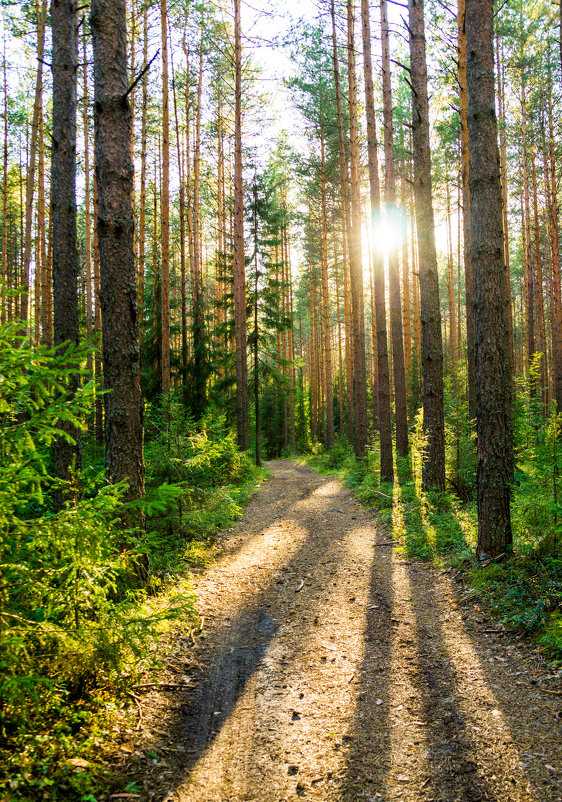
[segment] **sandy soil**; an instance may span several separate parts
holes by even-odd
[[[204,618],[202,637],[192,640],[178,638],[169,657],[170,681],[169,691],[150,691],[142,697],[143,727],[122,749],[133,752],[131,763],[144,799],[179,802],[275,802],[305,798],[331,802],[348,800],[461,801],[562,800],[562,727],[560,687],[542,671],[537,652],[498,630],[452,578],[398,556],[370,514],[335,479],[322,477],[296,462],[276,461],[267,465],[273,475],[253,498],[238,526],[225,537],[223,556],[195,580],[199,612]]]

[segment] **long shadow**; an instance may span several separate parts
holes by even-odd
[[[283,591],[284,575],[292,578],[296,585],[297,568],[305,563],[308,572],[315,572],[316,586],[306,583],[299,591],[299,600],[304,603],[309,597],[310,625],[312,630],[315,600],[312,595],[318,592],[318,580],[325,576],[324,584],[328,588],[333,562],[326,558],[344,548],[345,535],[355,527],[342,528],[341,543],[325,538],[317,538],[309,531],[305,540],[283,567],[279,575],[274,576],[266,586],[244,602],[233,616],[212,631],[205,647],[206,665],[198,671],[180,709],[174,709],[162,724],[166,737],[150,746],[156,753],[170,743],[169,735],[176,734],[181,743],[182,752],[175,770],[175,786],[179,787],[187,780],[195,764],[212,745],[229,715],[233,710],[272,641],[290,613],[291,601]],[[334,479],[328,477],[319,481],[291,501],[290,507]],[[335,504],[335,496],[327,496],[326,509]],[[291,661],[291,652],[287,651],[286,662]],[[290,510],[285,509],[286,517],[291,518]],[[279,520],[280,516],[276,514],[272,520]]]
[[[540,800],[562,800],[559,773],[562,762],[562,740],[560,736],[560,715],[552,698],[546,697],[533,711],[531,723],[528,711],[522,705],[518,684],[522,682],[514,677],[512,682],[498,683],[498,672],[503,671],[502,661],[510,664],[511,654],[497,661],[481,660],[475,656],[482,650],[482,636],[478,637],[474,619],[465,606],[463,619],[465,624],[464,634],[469,640],[476,664],[484,677],[488,688],[493,688],[495,703],[525,764],[524,775]],[[453,664],[447,656],[441,658],[440,672],[442,692],[437,690],[435,673],[432,669],[431,655],[440,649],[432,646],[443,639],[438,623],[431,636],[419,622],[421,690],[426,689],[426,717],[433,722],[428,731],[433,744],[429,751],[434,763],[449,767],[450,781],[467,790],[461,799],[478,799],[481,792],[493,800],[493,792],[475,773],[464,718],[454,706],[448,710],[441,710],[439,698],[455,698],[455,677]],[[409,508],[404,512],[406,556],[428,556],[432,553],[471,548],[459,522],[449,496],[444,494],[430,494],[424,504],[415,493],[405,471],[399,478],[402,492],[401,502]],[[436,769],[435,781],[428,787],[439,793],[439,783],[447,779],[443,773]],[[452,589],[461,610],[464,606],[460,588],[454,585]],[[558,773],[545,768],[545,763],[558,765]],[[415,597],[415,568],[410,568]],[[453,746],[447,745],[447,733],[452,734]],[[418,601],[418,611],[427,601],[421,597]],[[430,603],[437,604],[433,588]],[[484,618],[482,629],[491,626]],[[527,676],[527,670],[516,674]],[[502,792],[497,792],[497,798],[502,798]],[[462,770],[467,776],[461,779]]]
[[[342,798],[345,802],[361,798],[376,799],[375,794],[383,791],[390,766],[390,712],[389,689],[391,677],[391,659],[393,598],[391,548],[379,545],[374,547],[369,589],[369,599],[366,611],[365,650],[359,671],[359,683],[358,702],[353,723],[347,735],[351,743],[347,758],[347,768],[342,789]],[[381,544],[388,539],[387,534],[377,533],[376,543]]]
[[[487,650],[486,659],[478,658],[478,665],[489,687],[493,687],[495,703],[525,765],[525,772],[538,798],[543,802],[562,802],[562,719],[559,690],[553,694],[541,690],[541,683],[537,676],[537,666],[540,658],[530,646],[522,646],[511,633],[498,632],[499,627],[490,622],[485,614],[462,597],[463,586],[452,586],[452,592],[456,600],[464,625],[466,636],[475,655]],[[507,677],[498,677],[500,673],[507,672]],[[495,655],[498,659],[489,658],[489,654]],[[552,771],[548,766],[552,766],[558,771]],[[490,633],[484,630],[495,630]]]
[[[418,572],[424,570],[421,566],[409,565],[408,570],[417,635],[417,663],[414,681],[422,701],[426,755],[429,771],[427,790],[430,796],[443,799],[468,801],[485,800],[505,800],[505,796],[493,788],[487,777],[478,771],[476,749],[465,714],[459,704],[459,690],[454,663],[445,645],[445,637],[437,613],[442,606],[433,586],[419,581]]]

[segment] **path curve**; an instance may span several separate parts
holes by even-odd
[[[474,602],[462,601],[459,586],[429,566],[398,557],[372,517],[337,480],[321,476],[295,461],[273,461],[266,465],[273,475],[253,497],[242,519],[225,539],[223,556],[195,579],[195,588],[205,636],[193,643],[178,638],[168,658],[172,670],[189,681],[187,692],[153,692],[145,701],[144,730],[136,744],[138,779],[144,784],[144,798],[177,802],[279,802],[303,798],[334,802],[389,800],[543,802],[562,800],[562,753],[560,700],[536,671],[536,652],[497,632]]]

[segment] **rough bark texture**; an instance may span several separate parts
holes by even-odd
[[[37,67],[35,89],[35,93],[29,150],[29,162],[26,177],[25,228],[22,281],[21,312],[21,318],[25,323],[28,319],[30,270],[32,247],[33,202],[34,192],[36,157],[39,122],[42,112],[43,67],[45,23],[46,9],[36,4],[37,56]],[[76,46],[76,32],[73,38],[74,46]],[[76,104],[76,90],[73,97]],[[59,61],[59,66],[63,63]]]
[[[423,417],[424,434],[427,439],[423,463],[423,489],[435,488],[445,490],[445,449],[443,393],[443,355],[438,276],[435,242],[431,176],[431,162],[424,15],[423,0],[409,0],[409,32],[411,63],[410,75],[413,99],[413,114],[412,121],[415,205],[418,243],[422,339]]]
[[[333,387],[332,382],[332,359],[330,333],[330,306],[328,268],[327,236],[326,197],[326,176],[324,131],[321,127],[320,135],[321,139],[321,261],[322,283],[322,316],[323,338],[324,362],[325,366],[324,377],[326,408],[326,419],[325,444],[328,449],[332,447],[334,443]]]
[[[552,270],[553,318],[552,325],[554,388],[554,396],[557,403],[557,411],[562,413],[562,311],[560,271],[559,218],[558,201],[558,186],[559,182],[555,154],[555,144],[552,107],[552,91],[548,91],[549,140],[548,147],[548,162],[550,181],[550,190],[548,194],[548,203],[550,218],[550,234]]]
[[[508,313],[502,231],[502,212],[494,89],[493,34],[493,0],[466,0],[468,120],[470,166],[471,230],[471,254],[474,277],[475,354],[476,374],[476,405],[478,444],[477,494],[478,522],[478,542],[477,553],[480,560],[501,554],[512,542],[510,515],[510,484],[513,480],[512,413]]]
[[[350,305],[348,297],[348,261],[347,256],[351,225],[350,219],[349,180],[348,166],[346,156],[341,96],[335,12],[335,1],[331,0],[332,40],[332,55],[338,126],[338,148],[341,189],[342,221],[342,273],[344,296],[345,359],[346,371],[347,432],[350,442],[354,441],[353,409],[354,405],[353,396],[353,346],[352,339]]]
[[[355,427],[354,449],[357,456],[361,456],[366,452],[367,438],[365,341],[362,254],[360,181],[359,168],[359,143],[357,113],[357,91],[355,57],[354,22],[354,0],[347,0],[348,62],[350,137],[351,213],[350,267],[352,307]]]
[[[161,33],[162,55],[162,177],[161,200],[161,323],[162,327],[161,346],[161,360],[162,392],[164,396],[171,390],[170,361],[170,296],[169,273],[169,240],[170,234],[169,211],[170,206],[169,197],[169,113],[168,80],[167,13],[166,0],[161,0]]]
[[[52,238],[54,341],[55,347],[66,342],[79,343],[78,291],[78,264],[76,218],[76,94],[77,75],[76,6],[74,0],[53,0],[51,7],[52,41],[53,106],[52,155],[51,191],[52,195]],[[75,441],[75,446],[58,437],[55,443],[55,471],[58,478],[67,479],[73,463],[78,469],[80,458],[80,441],[79,430],[65,422],[62,426]],[[63,501],[63,493],[59,493],[56,500],[59,507]],[[78,376],[72,379],[73,389],[78,388]]]
[[[193,347],[194,357],[193,367],[194,375],[194,390],[192,404],[192,410],[195,418],[202,416],[206,405],[206,384],[204,302],[202,267],[202,255],[200,243],[201,233],[200,206],[201,134],[202,96],[203,70],[203,40],[200,44],[196,115],[195,120],[195,137],[193,163],[193,200],[192,205],[193,249],[192,284]]]
[[[406,388],[400,285],[398,252],[394,251],[389,254],[389,273],[392,350],[395,402],[396,432],[396,447],[399,455],[406,456],[408,452],[408,432]],[[388,19],[386,0],[380,0],[382,45],[382,69],[385,169],[385,198],[387,210],[392,216],[396,201],[392,107]]]
[[[372,255],[374,283],[376,330],[376,358],[378,370],[378,402],[380,441],[380,468],[382,481],[393,481],[392,429],[390,399],[390,386],[386,316],[384,261],[380,250],[375,247]],[[377,139],[372,68],[370,21],[368,0],[361,0],[362,28],[362,37],[364,57],[364,71],[368,148],[371,212],[372,218],[380,213],[380,190]]]
[[[476,382],[474,344],[475,340],[474,325],[474,290],[473,271],[471,259],[471,217],[469,179],[468,133],[467,114],[467,61],[466,38],[466,5],[465,0],[458,0],[458,50],[459,72],[459,112],[461,128],[461,172],[463,207],[463,239],[465,279],[467,351],[468,369],[468,390],[469,416],[472,421],[476,416]]]
[[[245,263],[243,205],[242,133],[241,129],[242,107],[242,93],[241,80],[242,64],[240,20],[240,0],[234,0],[235,28],[235,158],[234,181],[234,254],[233,277],[236,358],[236,400],[238,445],[241,450],[246,451],[249,447],[247,354]]]
[[[127,497],[133,500],[144,494],[143,428],[138,335],[136,278],[133,246],[134,228],[132,201],[133,168],[130,150],[130,110],[127,97],[126,20],[124,3],[119,0],[93,0],[91,15],[94,51],[94,107],[96,174],[98,197],[97,221],[100,261],[100,292],[103,332],[103,363],[105,387],[111,391],[104,396],[105,411],[106,469],[110,483],[127,480],[129,486]]]

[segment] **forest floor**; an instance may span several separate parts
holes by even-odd
[[[193,579],[203,631],[194,640],[178,635],[167,657],[169,686],[141,691],[139,730],[128,735],[119,748],[135,793],[114,794],[113,798],[187,802],[276,802],[301,798],[329,802],[353,800],[495,801],[562,800],[562,696],[559,683],[543,669],[537,651],[494,625],[461,584],[429,565],[404,559],[340,481],[320,475],[295,461],[273,461],[266,466],[273,474],[253,497],[238,525],[223,536],[223,556]]]

